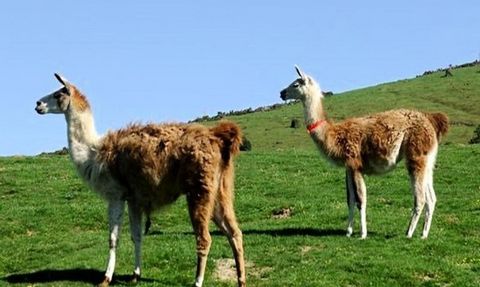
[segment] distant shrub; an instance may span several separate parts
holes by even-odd
[[[291,121],[290,128],[298,128],[300,127],[300,123],[298,119],[292,119]]]
[[[295,101],[291,101],[280,104],[275,104],[267,106],[261,107],[255,108],[257,109],[248,108],[241,110],[232,110],[228,112],[217,112],[217,115],[213,116],[204,115],[204,116],[195,119],[188,122],[194,122],[202,122],[219,120],[229,116],[235,116],[248,114],[256,112],[264,112],[272,110],[278,109],[284,106],[293,105],[297,103],[298,102],[296,99]]]
[[[63,147],[62,149],[54,151],[55,152],[43,152],[38,155],[41,156],[49,156],[60,155],[58,156],[68,155],[69,153],[69,151],[67,147]]]
[[[471,144],[479,144],[480,142],[480,125],[475,129],[473,138],[468,142]]]
[[[323,93],[324,97],[330,97],[334,95],[335,94],[331,91],[327,91],[323,92],[322,90],[322,95]]]
[[[432,74],[436,72],[445,72],[444,76],[441,77],[443,77],[452,76],[451,71],[453,69],[457,69],[462,68],[475,66],[480,65],[480,61],[476,60],[475,61],[453,66],[450,66],[446,68],[441,68],[434,70],[429,70],[425,71],[422,75],[418,75],[415,77],[419,77],[428,75]],[[450,75],[447,74],[450,73]]]
[[[242,145],[241,143],[240,150],[243,151],[250,151],[252,149],[252,145],[250,141],[244,136],[243,135],[242,141]]]

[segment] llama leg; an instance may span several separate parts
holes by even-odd
[[[98,286],[108,286],[112,279],[115,267],[116,259],[116,249],[118,242],[122,220],[123,213],[124,209],[124,200],[116,200],[114,201],[110,201],[108,206],[109,232],[109,255],[107,267],[105,274],[104,281]]]
[[[424,228],[422,234],[422,239],[426,239],[428,236],[431,224],[436,203],[436,195],[433,186],[433,167],[427,171],[426,180],[426,187],[425,191],[426,195],[426,208]]]
[[[356,201],[355,192],[355,185],[353,179],[353,174],[351,170],[347,168],[346,173],[346,183],[347,203],[349,211],[348,217],[347,236],[347,238],[351,236],[353,232],[354,216],[355,205]]]
[[[211,218],[213,206],[213,201],[211,198],[211,192],[203,189],[187,192],[187,198],[190,217],[196,238],[197,260],[197,266],[195,287],[201,287],[203,283],[208,254],[211,246],[211,237],[209,231],[209,222]]]
[[[145,225],[144,235],[147,235],[151,226],[151,219],[150,214],[147,214]]]
[[[360,212],[360,221],[361,235],[361,239],[365,239],[367,236],[367,225],[366,216],[367,198],[366,187],[363,176],[360,171],[353,171],[353,180],[355,188],[356,201]]]
[[[223,233],[227,236],[228,240],[233,252],[236,264],[237,275],[238,285],[240,287],[246,286],[246,278],[244,258],[243,243],[242,233],[238,226],[238,224],[234,213],[233,204],[230,198],[226,199],[224,198],[219,199],[215,208],[214,215],[214,221]]]
[[[152,205],[150,204],[148,204],[147,208],[146,208],[142,211],[145,212],[146,216],[146,219],[144,229],[144,235],[147,235],[151,226],[151,221]]]
[[[135,261],[135,265],[132,281],[132,283],[136,283],[140,279],[141,271],[141,248],[142,234],[141,230],[142,214],[140,208],[133,202],[128,201],[128,203],[131,238],[134,244]]]
[[[411,219],[407,233],[407,238],[411,238],[415,230],[420,216],[423,210],[426,200],[426,191],[428,188],[425,182],[425,178],[424,169],[418,170],[420,169],[414,169],[410,168],[410,175],[412,188],[412,192],[414,197],[414,207],[412,213]]]

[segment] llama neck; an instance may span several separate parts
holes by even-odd
[[[305,122],[307,126],[312,124],[320,120],[324,120],[326,119],[322,103],[322,98],[320,94],[314,94],[303,101],[304,109],[304,114]],[[315,93],[321,93],[321,91],[319,91]]]
[[[67,123],[67,132],[70,155],[80,174],[85,177],[85,169],[90,166],[96,154],[96,149],[99,137],[96,131],[92,114],[90,110],[86,110],[81,112],[71,110],[65,115]]]
[[[325,154],[330,154],[330,146],[327,145],[329,134],[329,130],[332,125],[331,121],[326,121],[326,117],[323,107],[322,101],[322,97],[320,89],[318,89],[312,94],[304,101],[303,100],[305,121],[307,127],[311,125],[320,121],[325,121],[321,123],[313,130],[309,131],[311,137],[321,151]]]

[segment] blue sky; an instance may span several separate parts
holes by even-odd
[[[186,121],[206,114],[213,115],[218,112],[280,103],[279,91],[296,77],[292,65],[297,64],[319,81],[323,89],[338,92],[411,77],[428,70],[474,60],[480,58],[480,0],[446,1],[421,0],[387,1],[282,1],[278,0],[212,1],[26,1],[3,1],[0,5],[0,96],[3,108],[0,114],[0,156],[25,154],[32,155],[45,151],[52,151],[67,145],[65,119],[58,115],[39,116],[34,112],[35,100],[60,87],[52,73],[59,72],[86,93],[93,108],[97,128],[100,134],[133,121],[149,122]]]

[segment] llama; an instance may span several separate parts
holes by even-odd
[[[319,86],[313,78],[303,73],[296,65],[295,67],[299,77],[280,93],[283,100],[293,99],[302,101],[307,130],[323,156],[335,164],[346,168],[346,180],[347,202],[349,210],[347,232],[349,238],[352,234],[355,203],[360,212],[361,239],[367,238],[367,226],[366,217],[367,195],[363,174],[382,174],[392,170],[401,159],[405,158],[407,169],[409,173],[414,203],[411,219],[406,237],[411,238],[423,209],[426,203],[425,221],[423,229],[422,238],[427,238],[431,224],[436,201],[436,197],[433,187],[433,171],[440,139],[448,131],[448,117],[442,113],[425,113],[407,109],[392,110],[364,117],[347,119],[339,124],[327,119],[322,104],[323,96]]]
[[[67,131],[70,156],[80,176],[92,189],[100,194],[108,203],[109,237],[109,255],[104,280],[98,286],[108,286],[112,280],[116,259],[116,251],[125,204],[127,202],[132,240],[134,244],[135,261],[132,282],[136,283],[140,278],[141,270],[141,223],[143,214],[150,215],[152,211],[175,201],[180,195],[185,194],[188,204],[188,210],[196,238],[197,262],[195,286],[202,286],[211,240],[209,229],[209,222],[212,218],[221,231],[226,234],[235,259],[239,286],[245,286],[245,270],[242,233],[238,226],[233,207],[234,157],[238,153],[241,140],[241,131],[238,126],[230,122],[222,122],[211,128],[196,124],[132,124],[123,129],[108,132],[103,138],[97,135],[90,106],[86,98],[75,86],[59,75],[54,74],[63,87],[37,101],[35,110],[40,114],[64,114],[67,122]]]

